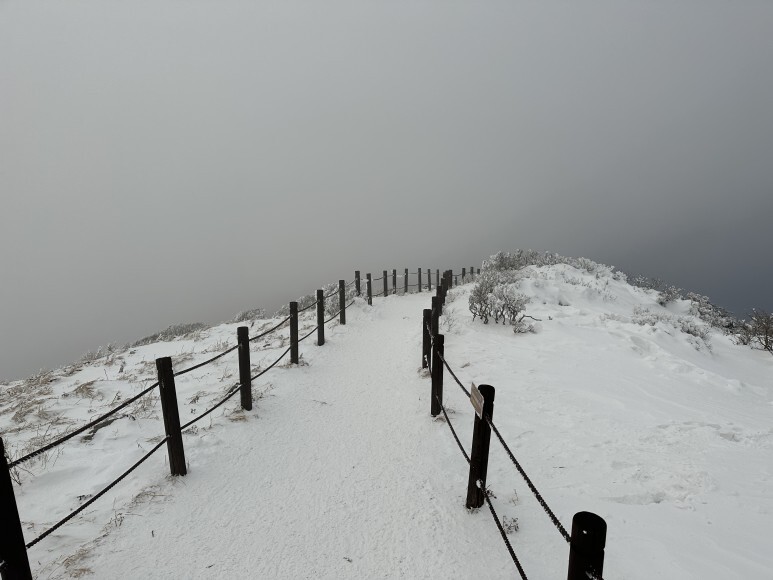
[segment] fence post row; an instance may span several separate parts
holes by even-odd
[[[325,303],[324,290],[320,289],[316,290],[317,304],[317,337],[318,335],[317,343],[319,347],[325,344],[324,322],[324,317]]]
[[[360,271],[356,269],[355,274],[355,289],[357,297],[361,296],[361,288],[360,275]]]
[[[162,412],[167,439],[167,446],[171,475],[186,475],[187,471],[182,438],[177,399],[171,357],[156,358],[156,363],[159,386],[159,395],[161,400]]]
[[[345,280],[339,280],[339,322],[342,326],[346,324],[346,316],[345,312],[346,308],[345,301]]]
[[[371,274],[367,272],[366,277],[366,283],[367,301],[368,305],[372,305],[372,283]]]
[[[435,418],[441,411],[441,407],[443,399],[443,364],[439,357],[444,357],[444,335],[440,334],[435,334],[432,349],[431,388],[431,415]]]
[[[293,301],[289,303],[290,311],[290,344],[291,364],[299,364],[298,333],[298,302]]]
[[[568,580],[584,580],[601,578],[603,571],[605,542],[607,529],[606,522],[599,516],[590,512],[577,512],[573,518],[570,546],[568,573]]]
[[[3,580],[33,580],[27,554],[22,527],[15,498],[10,470],[7,461],[3,441],[0,436],[0,518],[3,528],[3,539],[0,543],[0,561],[4,566],[2,573]]]
[[[238,354],[239,360],[239,371],[240,389],[241,407],[245,410],[252,410],[251,372],[249,334],[249,330],[247,326],[237,327]]]
[[[487,471],[491,429],[485,418],[492,419],[495,390],[492,385],[479,385],[478,390],[483,397],[482,417],[475,415],[471,454],[466,505],[468,509],[481,507],[485,500]]]
[[[383,296],[386,298],[388,294],[388,274],[387,270],[383,270]]]

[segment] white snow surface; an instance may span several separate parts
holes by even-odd
[[[464,508],[468,468],[444,420],[430,418],[430,380],[420,368],[421,313],[430,306],[430,293],[375,298],[372,308],[359,299],[347,313],[347,325],[328,324],[325,346],[316,346],[314,335],[301,344],[302,364],[296,367],[283,363],[253,383],[254,411],[240,411],[238,395],[184,434],[188,476],[170,477],[165,447],[79,516],[28,550],[35,578],[514,578],[518,575],[487,508],[470,513]],[[532,298],[526,313],[540,319],[537,333],[514,334],[508,326],[473,321],[466,305],[471,284],[452,289],[441,324],[447,360],[465,385],[486,383],[496,386],[494,421],[540,492],[568,530],[575,512],[592,510],[608,523],[605,579],[770,579],[773,575],[773,356],[739,346],[714,329],[706,342],[661,321],[653,325],[635,323],[634,306],[662,315],[687,316],[687,302],[660,308],[653,294],[611,277],[560,265],[530,269],[520,289]],[[38,385],[18,382],[2,388],[0,430],[13,458],[113,407],[155,380],[154,358],[171,355],[177,369],[193,365],[234,344],[237,324],[223,324],[185,340],[147,345],[67,371],[59,370]],[[22,466],[15,492],[28,542],[114,479],[160,440],[163,428],[156,391],[85,441],[83,435]],[[508,537],[530,579],[565,578],[569,549],[498,443],[492,437],[488,482],[498,514],[519,525]],[[211,407],[239,377],[236,352],[176,380],[182,422]],[[475,410],[446,372],[444,401],[463,444],[469,450]],[[266,368],[287,346],[286,327],[252,346],[252,366]],[[303,318],[302,334],[314,327],[313,310]],[[256,321],[252,336],[278,321]]]

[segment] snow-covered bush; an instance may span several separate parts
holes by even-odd
[[[262,319],[266,318],[266,314],[265,309],[261,308],[255,308],[241,311],[230,321],[233,323],[237,323],[251,321],[258,319]]]
[[[665,306],[670,303],[674,302],[683,298],[682,291],[681,289],[673,285],[668,285],[660,291],[658,297],[658,302],[661,306]]]
[[[699,317],[704,322],[714,327],[729,330],[737,326],[737,322],[731,314],[724,309],[711,303],[708,297],[698,294],[690,292],[687,296],[691,303],[689,314]]]
[[[519,272],[511,270],[507,271],[487,270],[482,272],[470,293],[468,301],[470,311],[473,315],[473,320],[479,317],[486,325],[492,316],[497,324],[501,320],[504,324],[508,322],[513,326],[515,332],[527,332],[534,330],[532,326],[524,323],[525,316],[523,311],[530,298],[517,290],[522,276]]]
[[[142,346],[162,341],[171,341],[177,338],[188,338],[196,336],[209,327],[209,325],[198,322],[188,323],[172,325],[162,331],[152,334],[130,344],[130,348]]]
[[[693,336],[702,340],[709,346],[709,337],[710,329],[705,325],[698,323],[693,317],[687,316],[681,316],[677,317],[667,313],[660,313],[652,312],[647,308],[638,307],[635,307],[631,321],[642,326],[647,325],[654,326],[659,322],[672,327],[686,334]]]
[[[754,309],[747,320],[741,322],[738,334],[738,343],[761,349],[773,354],[773,314],[767,312],[761,309]]]
[[[556,253],[517,249],[513,252],[506,252],[500,251],[484,260],[481,275],[486,271],[505,271],[520,270],[529,266],[550,266],[558,264],[565,264],[598,276],[614,276],[614,268],[606,265],[597,263],[587,258],[576,258],[563,256]]]

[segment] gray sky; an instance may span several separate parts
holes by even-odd
[[[0,378],[14,378],[71,361],[101,344],[133,340],[177,322],[225,320],[247,307],[275,307],[328,281],[371,269],[470,266],[500,249],[533,248],[586,257],[673,281],[739,313],[755,305],[773,309],[770,234],[773,204],[773,5],[768,1],[430,1],[224,1],[0,0]]]

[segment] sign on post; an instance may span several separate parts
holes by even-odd
[[[477,416],[482,419],[482,416],[484,400],[483,395],[479,391],[476,385],[473,382],[471,385],[471,391],[470,400],[475,410]]]

